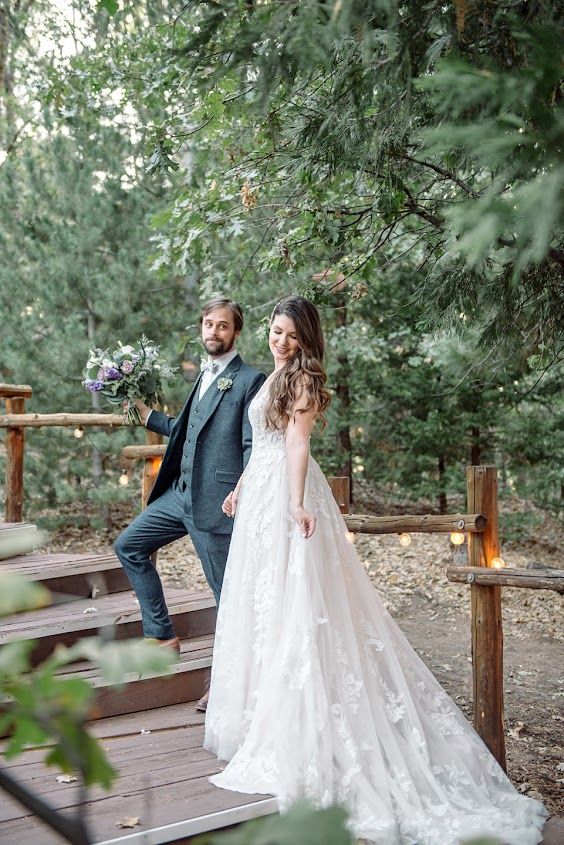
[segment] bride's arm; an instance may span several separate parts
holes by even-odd
[[[309,440],[316,416],[316,409],[312,409],[300,411],[299,406],[294,409],[286,431],[285,444],[287,460],[290,500],[290,514],[299,526],[302,537],[307,538],[311,537],[315,530],[316,522],[315,516],[304,508],[303,504],[305,485],[310,449]]]

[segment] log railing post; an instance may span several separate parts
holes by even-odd
[[[348,476],[328,477],[328,482],[334,497],[340,509],[342,514],[348,514],[350,507],[350,479]]]
[[[23,522],[23,501],[24,485],[23,481],[24,463],[24,428],[13,428],[8,431],[6,437],[5,516],[6,522]],[[24,399],[20,397],[14,397],[5,399],[7,413],[24,413]]]
[[[500,586],[485,586],[472,583],[471,591],[474,726],[500,765],[505,769],[504,709],[503,694],[503,639]],[[468,466],[467,471],[467,495],[469,512],[482,514],[488,519],[483,533],[468,533],[469,566],[487,567],[492,565],[492,560],[500,555],[498,517],[497,472],[494,466]]]
[[[18,426],[8,430],[5,443],[6,453],[5,492],[5,522],[23,522],[24,482],[24,428]],[[25,399],[32,396],[32,388],[26,385],[14,385],[0,384],[0,397],[5,400],[7,414],[23,414],[25,409]]]

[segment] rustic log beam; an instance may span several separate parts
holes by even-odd
[[[22,398],[24,399],[31,398],[33,392],[31,386],[27,385],[13,385],[4,383],[0,383],[0,398]]]
[[[145,459],[162,458],[166,450],[166,444],[137,445],[133,444],[122,448],[121,455],[128,460],[139,459]]]
[[[446,572],[447,579],[452,582],[475,584],[507,586],[520,588],[541,589],[548,589],[564,593],[564,570],[551,569],[535,570],[520,569],[505,567],[501,569],[495,569],[487,567],[461,566],[447,566]]]
[[[386,534],[410,532],[419,533],[448,533],[465,531],[471,533],[484,532],[486,524],[486,519],[480,512],[470,514],[413,515],[385,516],[381,517],[359,514],[349,514],[345,518],[349,531],[353,533]]]
[[[502,768],[506,769],[505,754],[503,682],[503,637],[501,603],[501,589],[499,585],[475,583],[471,583],[471,612],[474,726]],[[497,473],[494,466],[469,466],[467,470],[467,509],[485,514],[487,521],[483,533],[468,533],[468,545],[469,561],[472,567],[491,567],[492,560],[500,555],[498,522]]]
[[[127,425],[124,416],[111,414],[93,414],[83,413],[69,414],[65,413],[43,414],[8,413],[0,416],[0,428],[10,429],[15,428],[33,428],[57,426],[68,427],[75,427],[100,426],[111,427]]]

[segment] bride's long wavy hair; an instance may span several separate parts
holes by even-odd
[[[282,430],[286,428],[290,419],[292,406],[306,394],[308,404],[300,409],[301,412],[315,408],[323,425],[327,424],[323,415],[331,400],[331,396],[325,386],[327,376],[323,366],[325,344],[318,310],[312,302],[300,296],[289,296],[279,302],[275,307],[271,316],[271,325],[277,316],[284,315],[293,321],[299,348],[297,353],[272,377],[266,409],[267,428]]]

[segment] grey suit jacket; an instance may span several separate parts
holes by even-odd
[[[211,402],[206,402],[206,415],[202,421],[191,471],[192,514],[195,527],[201,531],[215,533],[231,533],[234,521],[222,513],[221,506],[226,496],[235,486],[250,456],[251,450],[252,432],[248,416],[249,404],[267,377],[248,365],[237,355],[218,378],[231,378],[232,386],[220,391],[214,381],[207,390],[212,391]],[[149,499],[149,504],[159,498],[172,484],[179,474],[188,418],[193,397],[199,389],[201,375],[197,380],[179,415],[175,419],[157,411],[151,412],[146,428],[169,437],[169,441],[158,476]]]

